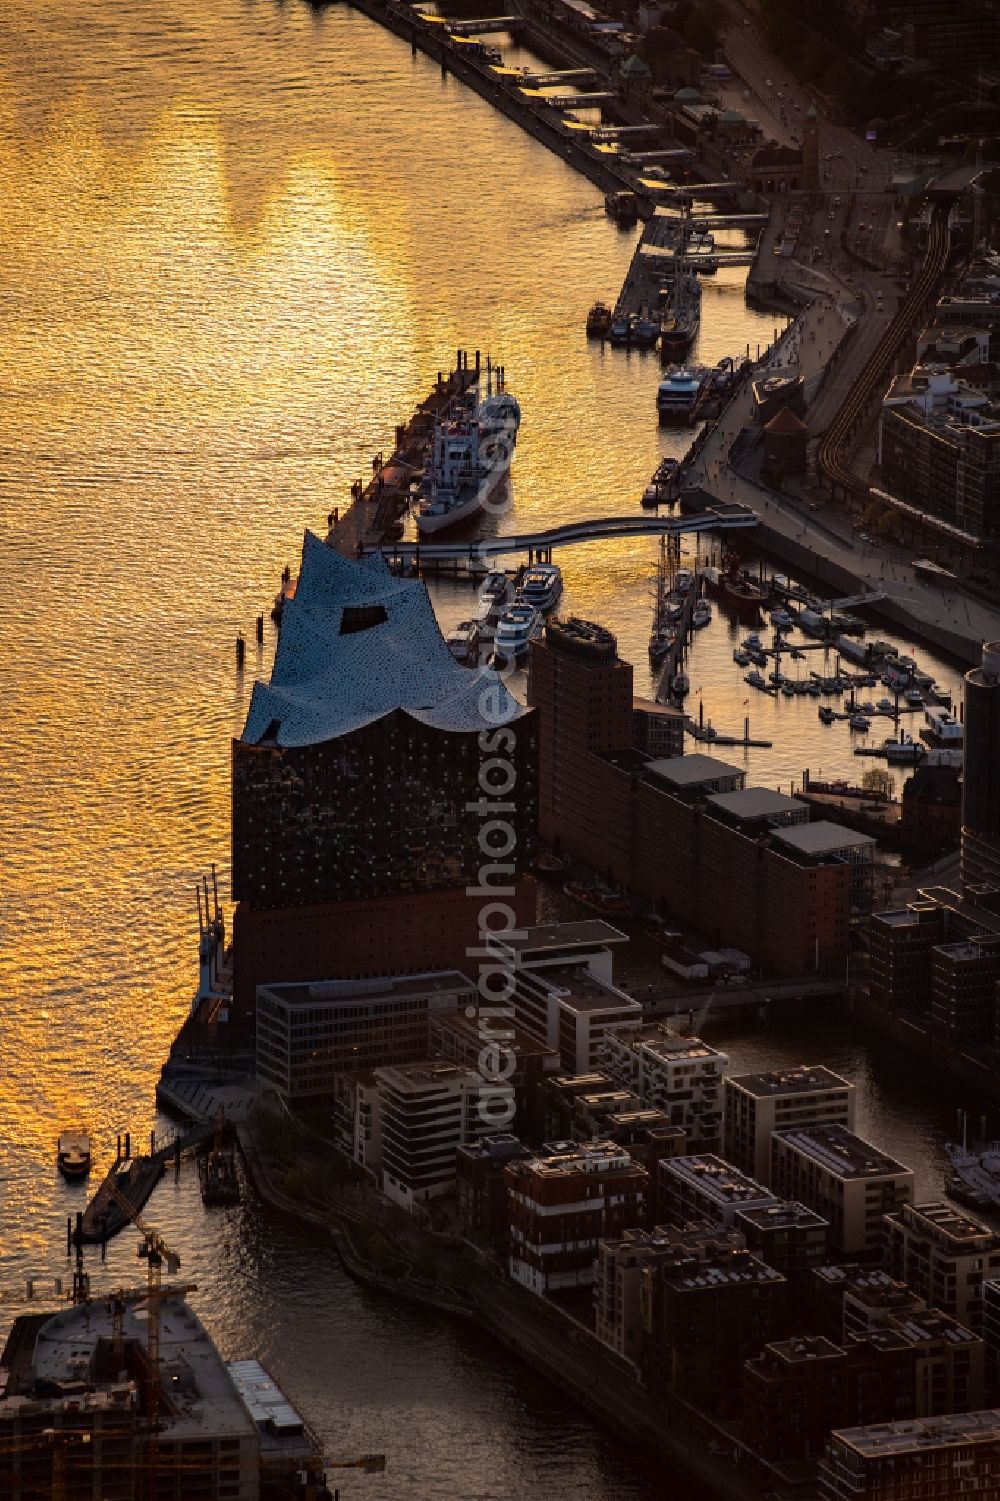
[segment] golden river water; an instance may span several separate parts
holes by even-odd
[[[232,641],[268,604],[306,526],[319,526],[461,345],[502,359],[523,407],[511,527],[632,510],[659,456],[687,442],[655,426],[656,359],[587,346],[582,325],[591,301],[616,294],[634,245],[606,219],[600,192],[458,84],[351,10],[263,0],[117,0],[6,0],[0,79],[0,512],[5,560],[0,777],[0,1291],[0,1330],[31,1273],[61,1273],[65,1216],[80,1200],[54,1177],[53,1144],[60,1126],[81,1120],[94,1130],[101,1167],[117,1131],[154,1125],[153,1083],[194,985],[195,880],[213,859],[227,875],[229,738],[240,729],[254,671],[265,671],[272,637],[236,676]],[[626,1453],[486,1342],[358,1293],[323,1247],[267,1218],[253,1203],[205,1216],[190,1174],[157,1189],[149,1213],[180,1245],[199,1291],[193,1299],[229,1355],[260,1349],[322,1431],[331,1453],[386,1450],[386,1477],[352,1482],[345,1496],[648,1498],[663,1491]],[[613,626],[644,687],[655,544],[637,540],[579,547],[564,557],[567,607]],[[749,709],[776,744],[749,763],[755,779],[788,783],[803,768],[855,775],[845,737],[818,742],[814,704],[764,702]],[[863,1082],[869,1115],[895,1120],[901,1150],[931,1164],[942,1122],[925,1123],[919,1092],[886,1093],[868,1053],[835,1033],[821,1043]],[[745,309],[738,270],[706,280],[699,358],[706,363],[770,340],[777,320]],[[695,649],[691,682],[720,728],[735,730],[747,709],[726,623],[718,618]],[[122,1238],[94,1279],[101,1286],[136,1277],[131,1237]],[[806,1046],[799,1037],[733,1041],[750,1062]],[[469,595],[446,585],[433,591],[446,623],[462,613]]]

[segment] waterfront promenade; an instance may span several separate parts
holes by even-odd
[[[749,383],[739,392],[709,435],[688,472],[687,481],[719,501],[752,507],[760,518],[759,544],[843,593],[869,591],[887,596],[879,608],[893,623],[964,660],[975,661],[981,641],[1000,639],[1000,611],[981,600],[950,593],[915,576],[912,566],[914,551],[883,540],[869,544],[853,529],[850,512],[838,503],[799,500],[784,496],[752,479],[735,446],[746,429],[753,426],[753,395]],[[857,360],[863,362],[869,339],[878,337],[879,328],[852,294],[835,283],[828,294],[818,296],[790,327],[769,359],[775,373],[803,375],[807,391],[820,380],[854,320],[860,318],[864,339],[835,377],[838,391],[852,380]],[[829,408],[824,394],[821,398],[824,414]]]

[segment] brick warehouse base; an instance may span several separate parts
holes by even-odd
[[[478,946],[480,913],[489,899],[481,895],[466,896],[462,888],[402,894],[304,906],[268,909],[237,904],[233,922],[234,1010],[237,1017],[253,1018],[257,984],[311,981],[451,968],[470,973],[467,951]],[[530,927],[536,920],[537,886],[529,876],[518,882],[513,897],[501,897],[515,912],[519,927]]]

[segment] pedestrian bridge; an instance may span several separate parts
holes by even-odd
[[[475,560],[505,554],[528,552],[532,556],[547,556],[553,548],[626,536],[670,536],[693,533],[752,529],[759,523],[756,512],[745,505],[721,503],[704,511],[685,515],[667,516],[640,514],[579,521],[543,531],[448,542],[387,542],[377,546],[367,545],[361,550],[368,554],[380,552],[389,560]]]

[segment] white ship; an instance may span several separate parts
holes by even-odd
[[[979,1153],[957,1143],[946,1143],[945,1150],[954,1172],[954,1181],[948,1185],[948,1193],[960,1201],[976,1206],[1000,1208],[1000,1142],[992,1142]]]
[[[557,565],[543,563],[530,566],[525,572],[518,587],[517,593],[520,601],[532,605],[538,612],[546,612],[554,607],[562,591],[562,580],[561,571]]]
[[[468,520],[484,509],[506,480],[514,454],[521,413],[517,399],[504,389],[502,371],[496,372],[497,390],[492,389],[494,371],[487,365],[487,396],[480,403],[476,386],[470,391],[466,409],[435,423],[432,459],[425,476],[415,518],[418,531],[423,535],[438,533]]]
[[[516,602],[503,611],[496,628],[492,666],[502,667],[512,662],[520,662],[527,654],[531,641],[541,632],[541,616],[531,604]]]
[[[691,424],[696,420],[710,386],[710,371],[699,368],[679,368],[671,369],[660,383],[657,393],[656,402],[661,424]]]

